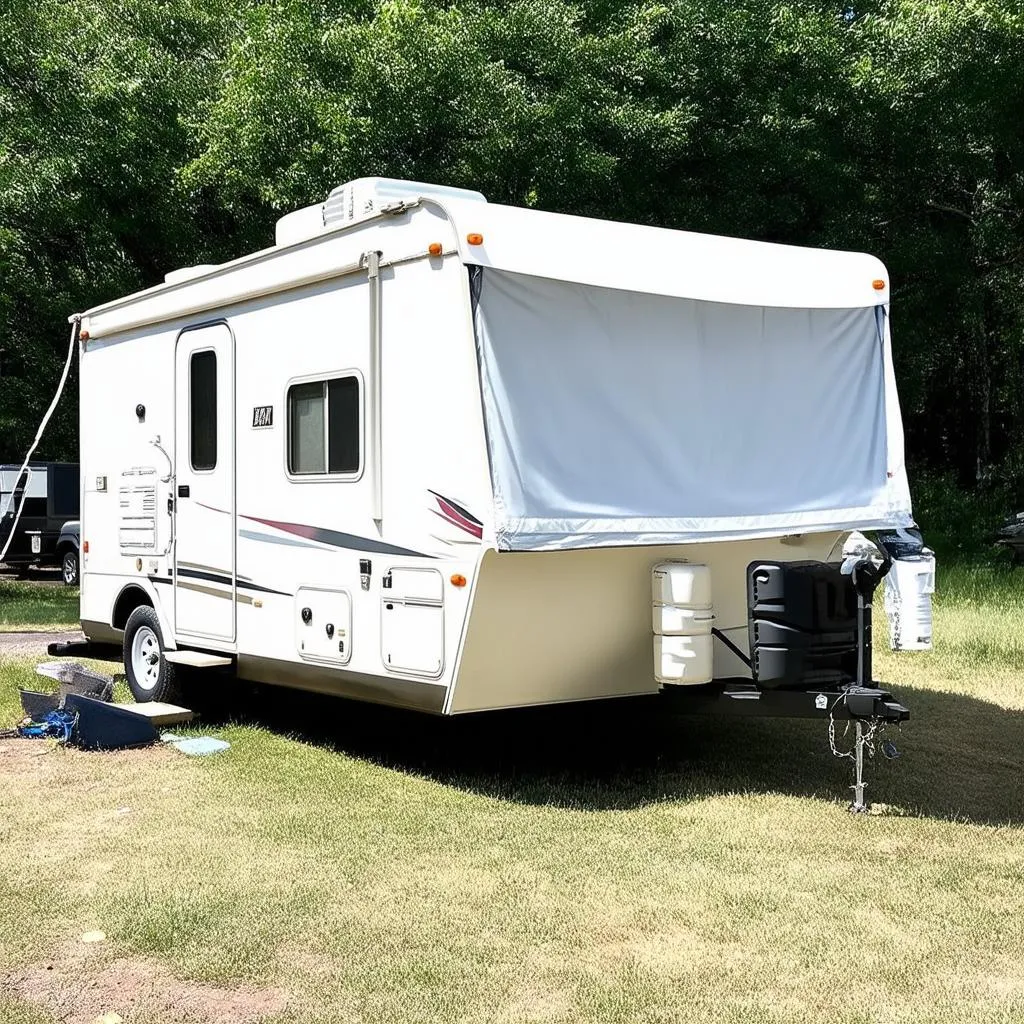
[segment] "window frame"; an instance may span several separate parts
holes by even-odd
[[[364,376],[358,368],[348,368],[291,377],[287,380],[284,387],[282,406],[284,416],[283,445],[282,453],[286,478],[293,483],[348,483],[360,480],[364,474],[366,458],[366,393]],[[314,383],[323,383],[325,388],[324,443],[325,464],[329,464],[329,436],[330,426],[328,393],[326,385],[330,381],[348,377],[356,378],[358,390],[358,412],[359,434],[358,442],[359,462],[358,469],[351,473],[296,473],[291,470],[290,459],[292,418],[289,396],[292,388],[299,385]]]
[[[189,419],[188,436],[188,466],[191,473],[198,476],[215,474],[220,461],[219,426],[220,413],[219,404],[219,375],[220,369],[217,349],[213,345],[200,348],[189,350],[188,369],[188,415]],[[207,469],[197,469],[193,461],[193,402],[192,371],[193,361],[196,356],[208,352],[213,353],[216,376],[214,382],[214,398],[216,405],[214,428],[215,442],[216,448],[214,465]]]

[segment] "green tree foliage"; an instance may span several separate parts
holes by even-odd
[[[819,0],[672,0],[634,4],[609,0],[488,2],[280,0],[84,0],[73,5],[44,0],[17,4],[0,22],[0,374],[0,457],[13,457],[29,438],[56,375],[68,312],[157,281],[173,266],[237,255],[270,242],[273,220],[351,178],[375,173],[479,188],[493,201],[786,242],[865,249],[882,256],[892,273],[895,344],[912,463],[976,485],[997,476],[1024,480],[1024,291],[1024,120],[1024,12],[1010,0],[880,0],[850,5]],[[67,402],[63,421],[48,440],[50,453],[74,455],[74,420]]]

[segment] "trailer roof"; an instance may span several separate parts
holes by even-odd
[[[441,212],[451,222],[460,259],[467,264],[589,285],[705,301],[765,307],[818,308],[859,308],[888,302],[889,284],[885,266],[875,257],[860,253],[791,246],[551,213],[482,202],[424,196],[408,214],[413,226],[421,211]],[[301,241],[256,252],[224,264],[179,272],[157,286],[93,307],[84,313],[93,338],[208,310],[335,275],[359,255],[351,241],[366,232],[366,249],[383,240],[380,218],[328,228]],[[387,245],[394,247],[396,223],[387,224]],[[483,235],[482,243],[470,244],[469,235]]]
[[[456,224],[461,258],[467,263],[531,275],[637,292],[724,303],[770,307],[817,308],[853,308],[878,305],[889,300],[889,283],[885,265],[876,257],[861,253],[785,245],[528,210],[494,204],[449,201],[442,204]],[[467,233],[483,234],[483,245],[469,245]]]

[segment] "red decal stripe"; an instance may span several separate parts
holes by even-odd
[[[478,539],[482,539],[482,526],[471,521],[464,516],[446,500],[440,496],[435,494],[436,499],[441,510],[440,514],[447,522],[460,528]]]

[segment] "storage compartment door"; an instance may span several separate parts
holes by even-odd
[[[346,591],[333,591],[319,588],[299,587],[294,600],[294,621],[297,652],[303,659],[333,664],[348,664],[352,651],[351,632],[352,613],[350,594]]]
[[[387,575],[381,609],[381,646],[383,664],[387,670],[436,678],[442,673],[444,662],[443,582],[439,571],[427,569],[393,569]]]

